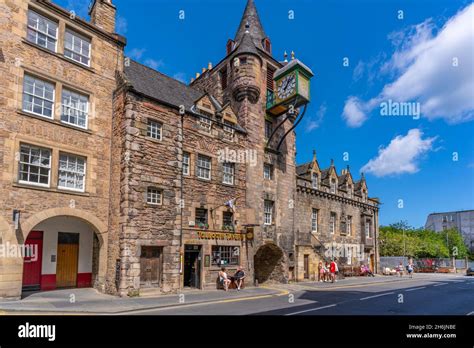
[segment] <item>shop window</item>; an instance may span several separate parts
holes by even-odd
[[[240,261],[240,247],[234,246],[212,246],[212,265],[219,266],[239,265]]]

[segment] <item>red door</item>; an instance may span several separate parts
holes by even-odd
[[[36,288],[40,288],[41,278],[42,256],[43,235],[43,231],[33,231],[29,233],[29,234],[27,239],[25,243],[25,251],[26,251],[24,260],[23,281],[23,287],[32,289]]]

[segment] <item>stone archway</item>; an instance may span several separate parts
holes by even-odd
[[[276,244],[270,243],[261,246],[255,254],[254,259],[254,266],[255,278],[259,283],[263,283],[268,281],[287,282],[287,273],[285,269],[284,263],[285,259],[283,251]]]
[[[107,234],[108,230],[107,225],[94,215],[91,213],[83,210],[72,208],[52,208],[37,213],[28,218],[25,222],[20,225],[22,235],[25,241],[30,232],[39,224],[49,219],[57,217],[74,217],[86,223],[91,226],[94,232],[94,236],[97,238],[98,254],[98,264],[95,268],[97,273],[96,283],[102,288],[105,284],[107,269],[107,261],[108,241]]]

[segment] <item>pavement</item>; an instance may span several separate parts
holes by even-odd
[[[131,311],[135,311],[144,309],[171,308],[178,306],[200,303],[229,303],[240,300],[260,299],[273,296],[279,296],[286,294],[286,290],[262,287],[248,287],[239,291],[228,290],[230,291],[214,290],[205,291],[199,290],[185,290],[179,293],[170,295],[165,294],[154,296],[149,294],[143,297],[119,297],[100,293],[96,289],[90,288],[56,290],[34,293],[20,300],[13,301],[9,300],[0,301],[0,314],[107,314],[127,314]]]
[[[122,298],[100,293],[94,289],[68,289],[34,293],[19,301],[0,301],[0,314],[17,315],[31,314],[42,315],[211,315],[224,315],[235,314],[240,315],[263,314],[276,315],[387,314],[474,314],[474,277],[450,274],[415,274],[414,278],[392,276],[360,277],[346,278],[335,283],[305,282],[286,284],[271,284],[258,287],[249,287],[240,291],[232,290],[225,292],[221,290],[187,290],[171,295],[159,295],[149,294],[145,297]]]

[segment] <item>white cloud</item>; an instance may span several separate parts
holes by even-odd
[[[400,135],[393,138],[388,146],[380,148],[377,156],[362,167],[361,171],[371,173],[378,177],[407,173],[411,174],[419,171],[418,162],[420,157],[433,149],[433,144],[436,139],[436,137],[422,139],[423,133],[418,129],[410,129],[405,137]]]
[[[164,62],[161,60],[157,60],[149,58],[144,61],[144,64],[153,69],[156,70],[164,65]]]
[[[69,11],[70,10],[74,11],[77,16],[85,19],[88,18],[88,12],[90,1],[91,0],[68,0],[66,7]]]
[[[397,77],[394,81],[385,85],[380,94],[368,102],[364,102],[352,96],[347,99],[343,114],[349,126],[354,127],[362,126],[368,115],[379,102],[390,99],[400,102],[419,102],[421,106],[421,116],[430,119],[443,119],[449,124],[465,122],[474,119],[474,99],[472,94],[474,90],[474,57],[472,21],[474,17],[474,4],[470,4],[447,21],[444,26],[434,35],[435,29],[431,19],[425,21],[404,31],[391,34],[389,38],[398,47],[390,60],[382,66],[380,73],[389,73]]]
[[[127,19],[121,16],[119,14],[116,19],[116,31],[118,34],[125,35],[128,29],[128,24]]]
[[[310,132],[315,129],[319,128],[320,125],[327,111],[327,107],[326,103],[322,103],[324,104],[321,104],[316,114],[316,117],[312,118],[310,118],[306,124],[305,130],[306,132]]]
[[[346,100],[343,112],[343,117],[346,121],[347,125],[350,127],[359,127],[364,123],[367,118],[365,108],[363,103],[356,97],[351,96]]]
[[[137,60],[141,58],[146,51],[146,49],[144,48],[133,48],[128,54],[129,57],[133,59],[137,59]]]

